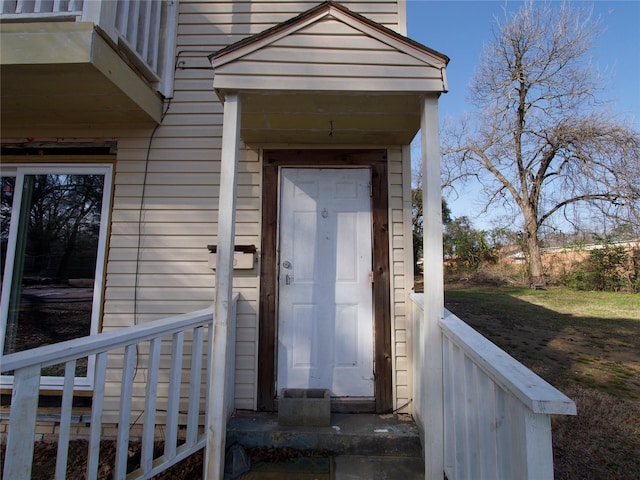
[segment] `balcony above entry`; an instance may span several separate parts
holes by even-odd
[[[84,128],[93,129],[128,126],[153,126],[161,122],[164,98],[172,96],[178,2],[162,2],[97,0],[72,2],[20,2],[0,0],[0,48],[2,115],[1,121],[3,136],[19,136],[27,129],[31,137],[35,128]]]

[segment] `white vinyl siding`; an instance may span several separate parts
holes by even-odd
[[[181,125],[175,125],[176,117],[184,117],[174,105],[188,110],[188,102],[180,102],[180,80],[176,80],[175,97],[163,123],[154,139],[146,161],[147,150],[138,148],[139,139],[120,139],[119,143],[110,249],[105,297],[104,327],[108,329],[131,325],[134,317],[134,295],[136,299],[135,319],[138,323],[203,308],[211,304],[214,296],[214,274],[208,266],[208,245],[216,243],[220,160],[220,132],[213,138],[209,129],[221,121],[221,114],[197,115],[201,129],[182,130]],[[258,270],[235,278],[234,290],[242,295],[238,306],[236,360],[237,373],[236,406],[240,408],[253,408],[255,403],[256,317],[258,298]],[[236,244],[259,245],[261,169],[256,152],[245,151],[239,177],[236,236]],[[105,407],[111,417],[105,421],[115,420],[118,408],[119,393],[115,383],[105,399]],[[172,144],[156,144],[161,139],[176,139],[177,148],[167,148]],[[134,395],[142,395],[136,403],[143,405],[144,392],[140,386],[139,392],[134,387]],[[168,389],[168,376],[160,380],[160,389]],[[120,359],[115,358],[109,367],[118,370]],[[141,196],[146,164],[146,176],[143,200]],[[144,353],[139,353],[143,366],[145,359]],[[210,148],[203,147],[203,142],[211,142]],[[201,71],[202,75],[212,76],[210,72]],[[196,148],[186,148],[189,142]],[[138,248],[138,231],[140,231],[140,244]],[[198,122],[189,117],[188,123]]]
[[[426,64],[424,60],[402,52],[396,46],[372,37],[353,27],[335,19],[327,18],[303,28],[256,51],[247,54],[235,61],[216,67],[216,88],[279,89],[305,89],[323,91],[420,91],[441,90],[443,85],[442,72],[439,67]]]
[[[192,35],[205,35],[211,32],[204,26],[214,24],[221,33],[228,35],[234,35],[225,44],[231,44],[249,35],[259,33],[277,24],[287,20],[318,5],[321,1],[309,1],[305,2],[288,0],[282,1],[245,0],[241,1],[196,2],[180,1],[180,7],[179,34]],[[339,2],[345,7],[399,33],[404,34],[404,26],[399,24],[399,19],[404,18],[404,1],[371,0],[359,2]],[[190,27],[194,25],[200,25],[199,29]]]
[[[407,334],[408,299],[413,285],[413,268],[411,260],[412,256],[411,250],[407,251],[407,246],[411,246],[411,241],[407,242],[407,232],[404,221],[405,189],[410,189],[412,185],[406,185],[406,175],[402,174],[406,167],[403,163],[403,149],[409,146],[389,148],[388,153],[389,197],[390,233],[391,301],[393,373],[394,410],[407,405],[411,399],[409,385],[409,372]],[[403,408],[402,412],[408,411]]]

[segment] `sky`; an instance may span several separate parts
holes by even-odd
[[[504,20],[504,9],[516,12],[523,2],[510,0],[407,0],[408,37],[446,55],[451,59],[447,69],[449,92],[441,96],[439,102],[440,120],[460,118],[465,111],[471,111],[472,107],[466,102],[469,82],[477,68],[484,45],[492,40],[492,29],[495,25],[495,17]],[[592,1],[573,1],[573,5],[593,7],[593,18],[601,17],[601,33],[591,54],[594,67],[605,74],[609,90],[608,97],[614,100],[614,110],[623,114],[640,130],[640,0],[628,0],[620,1],[596,0]],[[478,202],[473,188],[468,188],[468,194],[456,199],[447,196],[453,219],[465,215],[469,217],[477,229],[489,229],[495,226],[493,221],[501,212],[494,211],[487,215],[480,215],[482,204]],[[412,148],[413,156],[419,159],[419,145]]]

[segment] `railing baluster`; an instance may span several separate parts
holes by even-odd
[[[152,69],[154,71],[164,77],[163,72],[159,71],[159,54],[162,50],[160,43],[160,34],[162,26],[162,14],[163,2],[151,2],[150,22],[149,33],[149,47],[145,59]]]
[[[465,478],[466,471],[465,470],[466,466],[465,462],[466,450],[465,439],[466,441],[465,405],[464,386],[463,382],[454,380],[456,376],[463,371],[461,361],[463,354],[457,345],[452,345],[451,354],[451,371],[454,377],[453,386],[453,423],[453,434],[455,441],[455,457],[456,471],[461,478]]]
[[[459,373],[464,375],[465,406],[466,442],[466,461],[469,466],[478,465],[479,457],[478,453],[479,427],[478,423],[479,405],[477,401],[477,387],[475,382],[474,367],[473,362],[464,354],[462,355],[463,365],[463,371]]]
[[[104,352],[97,355],[95,365],[94,387],[92,403],[90,434],[87,468],[87,480],[96,480],[98,475],[100,446],[102,427],[102,415],[104,403],[106,372],[108,353]]]
[[[448,472],[455,471],[455,467],[456,463],[455,458],[455,435],[451,434],[449,423],[455,421],[454,395],[453,388],[454,383],[453,379],[452,356],[453,355],[451,342],[444,336],[443,343],[443,381],[444,403],[444,432],[445,430],[444,441],[445,448],[444,457],[445,467]],[[416,377],[420,378],[419,373]]]
[[[154,446],[156,417],[157,389],[159,373],[161,338],[154,338],[150,343],[150,348],[147,373],[147,380],[143,431],[142,448],[141,467],[145,473],[152,469]]]
[[[1,12],[4,14],[15,14],[16,12],[16,2],[8,1],[4,1],[0,3],[1,7]]]
[[[209,405],[210,385],[210,379],[212,364],[213,329],[214,331],[213,325],[209,325],[207,329],[207,350],[206,367],[205,390],[205,413],[204,417],[205,433],[206,435],[206,427],[208,424],[208,419],[209,411],[207,407]]]
[[[496,391],[496,402],[497,420],[500,424],[496,427],[497,459],[497,463],[500,474],[505,475],[510,475],[512,466],[512,446],[511,442],[512,430],[510,413],[509,408],[510,395],[499,387]]]
[[[176,453],[180,395],[184,338],[184,331],[173,334],[170,376],[167,409],[165,449],[165,456],[170,459],[175,457]]]
[[[73,12],[80,12],[83,10],[84,4],[83,0],[69,0],[68,5],[68,11]],[[89,2],[92,0],[86,0]]]
[[[116,11],[115,26],[117,30],[122,36],[127,37],[127,27],[129,20],[129,2],[118,2],[117,4]]]
[[[119,421],[117,437],[116,451],[115,470],[114,477],[120,479],[126,476],[127,463],[128,457],[129,435],[131,407],[133,388],[133,380],[135,375],[137,355],[137,346],[135,344],[126,346],[123,367],[123,375],[121,387]]]
[[[18,0],[16,3],[16,14],[28,13],[32,13],[33,11],[33,0]]]
[[[493,479],[498,477],[497,462],[496,436],[494,433],[499,426],[496,413],[495,398],[495,386],[480,369],[476,369],[477,383],[477,402],[480,408],[478,421],[479,423],[478,452],[479,456],[482,460],[481,465],[481,478],[486,479]]]
[[[138,45],[139,16],[140,9],[140,0],[128,2],[129,13],[128,14],[128,22],[124,33],[125,38],[135,50],[139,52]]]
[[[149,1],[144,4],[139,17],[138,24],[138,46],[137,50],[146,63],[149,64],[148,59],[149,45],[152,40],[150,35],[151,17],[152,8],[154,2]]]
[[[76,362],[77,361],[73,360],[66,363],[65,368],[65,372],[61,411],[60,423],[58,437],[58,445],[55,476],[56,480],[64,480],[66,477],[66,469],[68,454],[68,450],[70,435],[71,414],[73,403],[73,392]]]
[[[198,435],[198,427],[200,396],[200,389],[202,382],[202,363],[203,341],[203,327],[194,328],[193,335],[191,357],[190,386],[190,394],[188,406],[187,429],[186,437],[187,444],[191,445],[196,443]]]

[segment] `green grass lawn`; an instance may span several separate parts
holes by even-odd
[[[447,285],[445,300],[448,309],[575,401],[578,408],[578,417],[557,417],[553,419],[556,479],[640,479],[640,295],[630,294],[574,291],[566,289],[533,290],[529,288]]]

